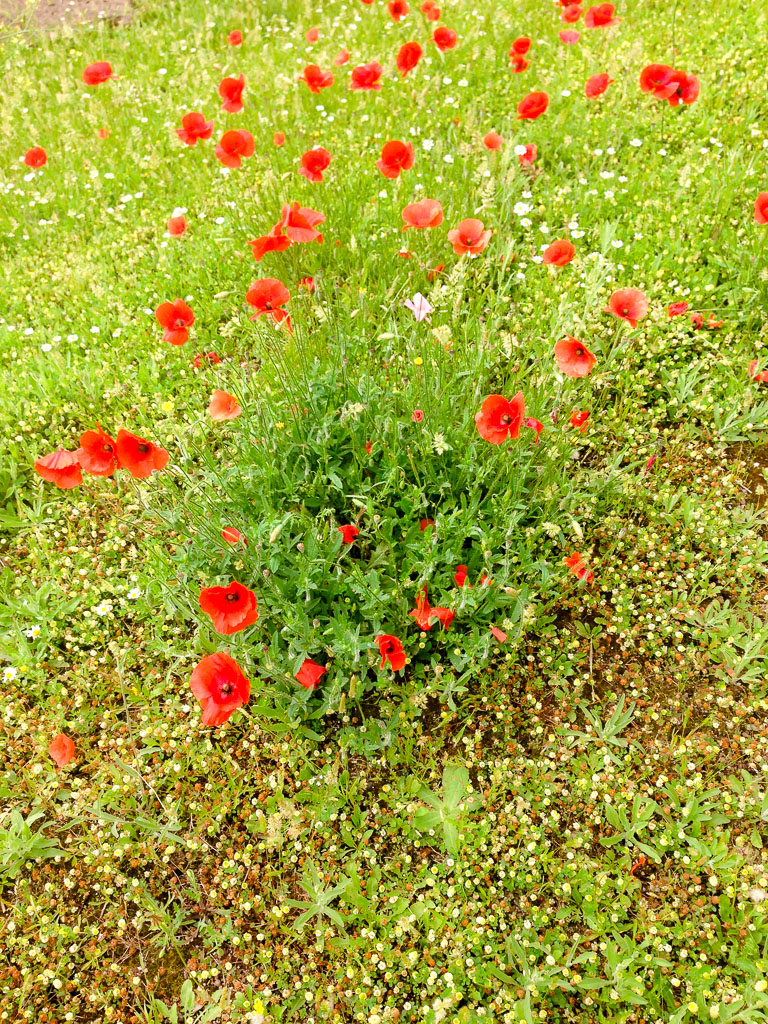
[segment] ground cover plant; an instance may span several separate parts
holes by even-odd
[[[300,3],[145,2],[127,18],[42,33],[32,18],[2,29],[0,404],[0,654],[3,666],[0,793],[0,1021],[142,1023],[211,1021],[617,1022],[762,1021],[768,1011],[768,792],[766,513],[768,138],[765,129],[766,12],[760,5],[608,4]]]

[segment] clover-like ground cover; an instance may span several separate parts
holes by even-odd
[[[55,35],[3,30],[0,176],[1,572],[0,1020],[13,1022],[392,1021],[603,1022],[762,1021],[768,1011],[768,762],[765,486],[767,238],[766,13],[760,4],[625,3],[588,10],[526,0],[519,4],[252,3],[148,0],[125,28],[102,23]],[[242,677],[191,673],[222,654],[234,659]]]

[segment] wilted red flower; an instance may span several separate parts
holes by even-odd
[[[355,525],[344,525],[338,527],[336,530],[342,534],[343,543],[348,544],[352,544],[360,531]]]
[[[485,229],[482,221],[475,218],[468,218],[461,221],[456,228],[448,231],[447,236],[448,240],[452,245],[455,253],[460,254],[466,253],[477,254],[483,251],[489,243],[492,233],[490,229]]]
[[[254,259],[259,263],[268,252],[277,251],[285,251],[291,244],[291,239],[280,231],[273,228],[268,235],[259,238],[246,243],[251,246]]]
[[[409,617],[414,618],[421,631],[429,631],[435,622],[440,622],[443,627],[447,628],[455,617],[455,612],[443,607],[431,607],[428,601],[426,584],[416,596],[416,608],[409,612]]]
[[[457,33],[453,30],[441,26],[433,32],[432,40],[437,47],[443,52],[455,48],[458,40]]]
[[[410,9],[408,3],[403,0],[389,0],[388,8],[391,18],[396,22],[398,22],[409,13]]]
[[[580,19],[583,12],[582,7],[578,4],[570,4],[565,6],[561,13],[561,21],[567,24],[574,24]]]
[[[554,353],[558,368],[567,376],[573,378],[586,377],[597,363],[596,357],[580,341],[568,335],[556,343]]]
[[[183,235],[187,229],[187,223],[186,218],[182,215],[172,216],[167,223],[167,229],[169,236],[176,237]]]
[[[80,447],[75,454],[80,465],[86,472],[93,475],[107,477],[112,476],[119,467],[119,463],[116,453],[116,443],[98,424],[96,430],[85,431],[80,438]]]
[[[688,308],[688,302],[683,300],[670,304],[667,308],[667,313],[669,318],[672,318],[684,315]]]
[[[299,670],[295,673],[295,677],[302,686],[309,690],[313,690],[316,686],[319,680],[327,671],[326,667],[320,665],[307,657],[303,662]]]
[[[414,151],[412,143],[404,143],[398,140],[393,140],[388,142],[383,146],[380,159],[376,161],[376,166],[385,177],[392,179],[397,179],[402,171],[410,169],[414,162]]]
[[[383,67],[376,61],[367,64],[359,65],[352,70],[350,82],[350,89],[354,91],[381,91],[381,84],[379,80],[383,72]]]
[[[427,21],[435,21],[439,20],[441,13],[440,9],[436,5],[433,0],[425,0],[425,2],[421,5],[420,10]]]
[[[595,28],[606,27],[612,24],[617,23],[622,19],[615,18],[615,8],[613,4],[609,3],[604,3],[588,8],[585,14],[585,27],[590,29]]]
[[[537,146],[531,143],[525,145],[525,152],[519,154],[519,161],[521,165],[527,165],[532,164],[536,160],[538,153]]]
[[[528,69],[530,63],[521,55],[510,52],[510,59],[511,69],[513,73],[521,73]]]
[[[425,229],[439,226],[443,220],[443,212],[441,204],[437,200],[427,199],[406,206],[402,211],[402,217],[405,223],[403,230],[410,228]]]
[[[66,766],[75,756],[75,745],[72,739],[63,733],[59,733],[50,743],[48,749],[49,755],[59,768]]]
[[[420,531],[423,532],[430,526],[435,526],[435,521],[430,518],[421,518],[420,521]]]
[[[527,428],[532,429],[535,433],[534,444],[539,444],[540,436],[544,428],[544,424],[540,421],[532,417],[526,417],[523,422],[523,425]]]
[[[573,30],[563,30],[559,32],[559,38],[564,45],[571,45],[577,43],[580,37],[580,32]]]
[[[594,576],[593,572],[588,570],[581,554],[576,551],[563,560],[565,564],[577,578],[581,579],[588,584],[593,582]]]
[[[603,94],[614,81],[607,73],[599,73],[590,77],[585,84],[584,91],[586,97],[591,99],[596,98]]]
[[[200,353],[194,356],[193,363],[195,368],[199,369],[205,361],[215,365],[221,363],[221,359],[214,351],[207,353]]]
[[[524,56],[529,52],[531,45],[531,39],[528,37],[518,37],[513,42],[510,51],[510,55],[515,54]]]
[[[242,100],[242,96],[245,86],[245,79],[243,73],[236,78],[228,77],[223,79],[220,83],[218,88],[219,94],[223,101],[221,111],[232,113],[237,113],[242,111],[244,107]]]
[[[314,278],[310,276],[307,276],[300,279],[298,283],[298,287],[301,291],[302,288],[311,293],[315,291],[315,283]]]
[[[250,683],[234,659],[221,651],[203,658],[193,671],[190,678],[190,686],[193,694],[202,705],[202,725],[215,726],[225,723],[231,716],[235,710],[247,702],[250,696]]]
[[[164,329],[163,340],[175,346],[185,345],[189,337],[189,328],[195,321],[195,315],[191,308],[179,298],[173,301],[161,303],[155,310],[156,319]]]
[[[108,138],[110,134],[109,129],[102,127],[98,129],[97,135],[100,139],[104,139]]]
[[[507,634],[503,631],[495,626],[490,626],[490,632],[498,642],[502,643],[506,642],[507,638]]]
[[[348,62],[350,58],[350,52],[345,49],[341,49],[337,55],[334,59],[334,65],[338,67],[342,66]]]
[[[301,165],[298,173],[305,177],[311,182],[323,182],[323,172],[329,167],[331,160],[331,156],[329,152],[322,147],[317,147],[304,153],[301,158]]]
[[[381,669],[385,668],[388,661],[393,671],[397,672],[403,669],[405,665],[405,655],[402,643],[398,638],[392,635],[385,634],[378,636],[376,640],[381,656]]]
[[[117,433],[115,451],[119,464],[134,478],[142,479],[150,477],[153,471],[161,471],[169,463],[169,453],[161,447],[128,431],[121,429]]]
[[[549,245],[543,254],[542,261],[544,265],[565,266],[573,260],[575,253],[575,248],[569,240],[557,240]]]
[[[509,437],[513,439],[518,438],[525,414],[525,405],[523,393],[519,391],[510,401],[495,393],[485,399],[480,410],[475,416],[475,420],[478,431],[483,438],[491,443],[498,445],[502,443]]]
[[[222,530],[221,537],[229,544],[234,545],[241,543],[245,546],[249,545],[247,539],[236,527],[227,527]]]
[[[396,63],[398,69],[403,77],[416,67],[424,52],[418,42],[413,41],[404,44],[398,52]]]
[[[251,320],[263,315],[269,315],[277,324],[289,318],[287,313],[282,307],[290,298],[290,294],[287,288],[277,279],[270,278],[254,281],[246,295],[246,301],[255,309],[255,313],[251,316]]]
[[[191,112],[186,114],[182,118],[182,128],[176,130],[177,136],[187,145],[192,146],[196,145],[198,139],[206,140],[211,137],[214,129],[214,124],[213,120],[207,122],[204,115],[198,112]]]
[[[319,37],[319,28],[316,26],[309,29],[305,34],[305,38],[308,43],[312,44],[316,43]]]
[[[579,410],[573,412],[569,418],[569,423],[574,428],[578,428],[579,433],[584,433],[587,428],[588,421],[590,414],[588,410]]]
[[[242,407],[237,398],[225,391],[219,389],[215,389],[212,394],[208,408],[208,412],[212,420],[217,421],[229,421],[238,418],[242,413]]]
[[[547,110],[549,103],[549,98],[546,92],[541,91],[537,91],[529,94],[520,101],[517,108],[517,119],[524,119],[535,120]]]
[[[444,263],[440,263],[428,271],[427,276],[428,280],[432,281],[437,278],[444,269]]]
[[[60,449],[34,461],[34,468],[38,475],[48,482],[54,483],[58,487],[62,489],[71,489],[82,484],[82,473],[78,458],[77,453]]]
[[[330,87],[334,84],[334,76],[332,72],[323,72],[321,68],[315,64],[311,64],[305,67],[301,77],[300,75],[298,81],[304,81],[312,93],[318,94],[322,89]]]
[[[468,570],[468,566],[465,564],[459,564],[456,569],[454,576],[455,581],[458,587],[463,588],[466,584],[471,590],[471,584],[467,584]]]
[[[758,359],[752,359],[749,364],[749,374],[752,380],[759,383],[768,383],[768,370],[758,371],[757,368],[759,364]]]
[[[103,60],[89,65],[82,71],[82,79],[85,84],[91,86],[100,84],[114,77],[111,65]]]
[[[227,37],[227,41],[230,45],[234,46],[238,46],[242,44],[243,38],[242,32],[239,30],[233,30]]]
[[[768,192],[761,192],[755,200],[753,210],[753,219],[755,223],[762,224],[768,223]]]
[[[204,613],[210,616],[215,630],[223,635],[231,635],[253,625],[259,618],[256,595],[246,587],[233,580],[227,587],[217,586],[200,589],[199,606]]]
[[[483,141],[486,148],[490,150],[497,150],[501,149],[504,143],[503,137],[494,131],[491,131],[484,136]]]
[[[628,288],[615,291],[611,296],[606,311],[629,323],[633,329],[637,327],[638,321],[646,316],[648,311],[648,301],[645,295],[637,289]]]
[[[39,168],[45,165],[47,161],[47,155],[45,150],[41,147],[35,146],[26,151],[24,158],[25,165],[31,168]]]
[[[226,131],[215,148],[215,155],[223,165],[232,168],[240,168],[243,158],[251,157],[256,149],[252,135],[247,130],[241,129]]]

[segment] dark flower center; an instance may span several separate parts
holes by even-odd
[[[582,346],[578,346],[575,351],[576,356],[580,358],[584,356],[585,355],[585,351]]]
[[[233,691],[233,687],[231,683],[227,682],[219,683],[219,696],[224,697],[230,695]]]
[[[511,416],[508,414],[504,414],[501,418],[501,423],[506,426],[510,424],[511,422]]]
[[[142,454],[147,454],[150,450],[150,446],[144,443],[140,443],[137,447],[138,452]]]
[[[226,600],[230,602],[235,602],[239,600],[239,594],[233,592],[226,595]]]
[[[113,447],[109,444],[103,444],[102,449],[103,452],[112,454],[111,453],[113,452]]]

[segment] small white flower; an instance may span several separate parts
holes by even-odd
[[[5,682],[9,682],[13,681],[16,677],[18,673],[16,668],[12,667],[6,667],[3,671],[3,679]]]
[[[97,615],[102,616],[106,615],[110,611],[109,606],[105,601],[96,606],[94,610]]]
[[[527,147],[523,145],[518,145],[514,147],[514,154],[520,156],[525,154],[527,150]]]
[[[39,626],[34,626],[27,630],[26,631],[26,636],[31,639],[37,639],[40,635],[41,631]]]
[[[139,587],[133,587],[127,594],[127,598],[131,600],[137,600],[141,595],[141,591]]]
[[[636,148],[641,146],[642,144],[642,140],[637,138],[636,138],[629,140],[629,145],[630,145]]]
[[[429,151],[433,149],[435,144],[433,139],[423,139],[422,142],[422,146],[424,150]]]

